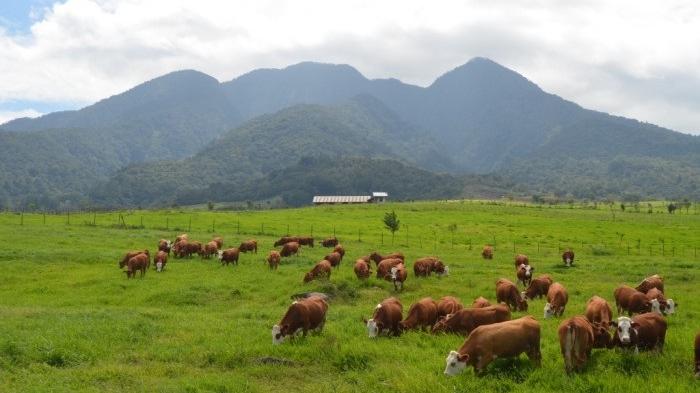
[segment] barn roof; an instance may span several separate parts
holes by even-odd
[[[373,192],[372,195],[374,197],[388,197],[388,193],[386,192]]]
[[[315,203],[366,203],[370,201],[371,197],[369,196],[314,196],[312,202]]]

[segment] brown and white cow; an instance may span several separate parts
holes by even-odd
[[[512,310],[523,311],[527,311],[528,307],[527,301],[523,299],[515,284],[503,277],[496,282],[496,296],[498,304],[502,302],[508,304]]]
[[[377,270],[376,277],[379,279],[386,278],[391,272],[391,268],[404,263],[403,259],[395,258],[385,259],[381,261],[377,264]]]
[[[268,255],[267,259],[266,260],[268,263],[270,269],[273,270],[277,270],[281,260],[281,256],[279,252],[275,250],[271,250]]]
[[[645,313],[651,311],[652,303],[651,301],[647,299],[644,293],[625,285],[622,285],[615,289],[614,294],[618,316],[624,311],[627,311],[629,317],[634,313]]]
[[[167,251],[159,250],[155,256],[153,261],[157,272],[161,272],[164,270],[168,260],[168,255]]]
[[[322,246],[327,248],[334,247],[339,243],[338,239],[335,237],[328,237],[322,241]]]
[[[328,305],[324,297],[314,296],[308,298],[295,301],[290,306],[281,321],[272,327],[272,340],[273,344],[280,344],[284,341],[286,337],[292,337],[300,331],[304,337],[308,331],[322,331],[325,322]]]
[[[589,321],[582,316],[576,316],[563,321],[559,326],[558,331],[561,352],[564,359],[566,372],[581,371],[587,362],[594,344],[594,336],[593,327]]]
[[[304,284],[316,279],[330,279],[331,273],[331,263],[326,260],[322,260],[315,265],[312,270],[305,274],[303,280]]]
[[[367,329],[369,338],[374,338],[384,333],[398,336],[402,333],[399,325],[403,317],[402,314],[402,306],[399,300],[393,297],[391,297],[384,300],[376,306],[371,319],[367,320],[363,319]]]
[[[176,245],[180,245],[178,251],[178,256],[182,258],[183,257],[190,257],[194,254],[200,254],[202,251],[202,245],[200,242],[196,241],[183,240]]]
[[[127,263],[127,270],[124,272],[127,274],[127,278],[135,277],[137,271],[140,271],[140,277],[143,278],[150,263],[150,257],[144,253],[140,253],[129,259]]]
[[[547,294],[549,288],[553,281],[551,277],[547,274],[543,274],[532,280],[530,284],[527,288],[522,294],[525,299],[529,300],[537,298],[541,298]]]
[[[491,306],[491,303],[485,298],[480,296],[474,300],[472,304],[472,308],[481,308]]]
[[[188,233],[187,235],[186,233],[184,234],[177,235],[174,243],[177,243],[181,241],[188,241],[189,239]]]
[[[473,330],[479,326],[491,324],[510,320],[511,314],[509,307],[503,303],[497,305],[480,308],[462,309],[456,312],[441,318],[432,326],[432,333],[444,332],[449,333],[458,333],[466,335],[470,334]]]
[[[358,279],[368,279],[371,273],[370,267],[370,264],[362,259],[358,259],[355,263],[354,267],[354,271]]]
[[[573,265],[575,256],[574,252],[572,250],[568,249],[569,250],[564,251],[562,255],[562,260],[567,267],[569,267]]]
[[[219,250],[216,242],[212,241],[208,243],[204,245],[204,246],[200,252],[200,256],[205,259],[209,259],[212,256],[218,253]]]
[[[438,275],[442,275],[449,274],[449,268],[440,260],[436,257],[425,257],[419,259],[414,262],[414,274],[418,277],[423,277],[430,276],[434,272]]]
[[[437,313],[438,311],[436,302],[430,297],[421,299],[417,303],[412,304],[405,319],[399,323],[399,326],[402,331],[417,329],[427,330],[434,325],[438,317]]]
[[[342,260],[342,256],[340,253],[336,252],[332,252],[324,257],[324,259],[330,262],[332,267],[338,268],[339,267]]]
[[[651,311],[656,312],[660,314],[665,314],[667,307],[667,300],[662,292],[656,288],[652,288],[646,292],[645,296],[651,303]]]
[[[333,252],[338,252],[341,256],[341,260],[343,258],[345,254],[345,250],[343,246],[340,244],[338,244],[334,247]]]
[[[223,238],[219,236],[212,238],[212,241],[216,243],[217,247],[217,250],[221,250],[223,246]]]
[[[407,278],[408,274],[404,264],[402,263],[391,268],[390,276],[386,276],[386,279],[392,281],[394,286],[395,291],[402,290],[404,283]]]
[[[483,248],[482,252],[481,256],[482,254],[483,259],[489,259],[489,260],[493,258],[493,255],[494,251],[493,247],[489,245],[485,245]]]
[[[663,277],[662,277],[657,274],[651,276],[644,279],[635,289],[641,292],[646,294],[651,288],[655,288],[659,289],[663,294],[664,290],[664,281]]]
[[[518,319],[477,327],[467,338],[459,350],[450,352],[446,359],[446,366],[444,374],[448,376],[455,376],[469,365],[473,366],[477,374],[482,374],[490,363],[497,358],[517,357],[524,352],[532,362],[539,366],[541,361],[540,342],[540,324],[531,316],[526,316]]]
[[[562,316],[565,310],[566,305],[568,302],[568,293],[565,287],[556,281],[550,287],[547,294],[547,302],[544,307],[544,318],[557,317]]]
[[[283,237],[282,237],[274,243],[275,247],[283,245],[287,243],[294,242],[300,243],[299,242],[300,238],[296,236],[285,236]]]
[[[391,253],[387,255],[383,256],[379,254],[379,253],[375,251],[370,254],[367,258],[372,261],[374,261],[377,266],[382,260],[389,259],[399,259],[403,261],[405,261],[405,257],[402,253],[398,252]]]
[[[665,336],[667,328],[667,324],[664,318],[656,312],[650,312],[637,315],[631,318],[627,317],[620,317],[611,323],[616,329],[613,338],[612,346],[617,347],[634,349],[636,354],[640,350],[649,350],[653,349],[662,352],[665,341]]]
[[[257,240],[253,239],[248,239],[250,240],[243,241],[239,246],[239,251],[243,253],[252,252],[253,252],[257,254],[258,245],[257,247]]]
[[[438,318],[442,317],[446,315],[451,314],[463,309],[462,303],[456,298],[452,296],[444,296],[437,302],[438,314]]]
[[[300,248],[299,243],[295,242],[290,242],[284,244],[281,251],[280,252],[281,257],[289,257],[298,253]]]
[[[312,237],[298,237],[298,238],[297,242],[301,245],[306,246],[308,246],[312,248],[314,247],[314,238]]]
[[[172,247],[172,243],[170,240],[164,239],[160,239],[158,243],[158,251],[163,251],[169,254],[170,254]]]
[[[128,261],[132,258],[140,254],[145,254],[150,257],[149,251],[147,249],[145,250],[136,250],[127,252],[121,260],[120,260],[119,264],[119,268],[121,269],[128,264]]]
[[[597,323],[605,327],[609,327],[613,319],[612,314],[612,310],[608,302],[604,298],[593,295],[587,302],[586,310],[585,315],[589,322],[593,323]]]
[[[529,265],[529,259],[526,255],[522,254],[517,254],[519,255],[516,255],[514,260],[515,264],[515,267],[519,269],[520,265]]]
[[[229,263],[237,265],[239,260],[240,252],[238,248],[230,248],[226,250],[222,250],[218,251],[218,258],[222,265],[228,265]]]
[[[522,283],[525,288],[532,282],[532,272],[534,271],[534,267],[530,265],[521,264],[517,269],[516,275],[518,281]]]

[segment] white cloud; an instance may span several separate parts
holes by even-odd
[[[13,119],[27,117],[33,117],[31,118],[38,117],[44,114],[33,109],[24,109],[26,110],[14,111],[4,111],[0,110],[0,124],[2,124]]]
[[[700,5],[693,1],[614,1],[594,0],[571,2],[535,0],[523,1],[444,1],[429,3],[417,0],[395,1],[259,0],[227,2],[209,0],[140,1],[136,0],[66,0],[41,15],[27,36],[13,36],[0,31],[0,101],[12,100],[92,102],[124,90],[143,81],[176,69],[195,68],[225,81],[259,67],[281,67],[300,61],[310,60],[352,64],[369,77],[393,77],[426,86],[440,74],[476,56],[486,56],[527,76],[545,89],[590,108],[628,116],[681,130],[700,132],[700,89],[688,88],[700,86]]]

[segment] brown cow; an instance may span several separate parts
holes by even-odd
[[[335,237],[331,237],[324,239],[322,242],[322,246],[330,248],[331,247],[335,247],[339,242],[337,238]]]
[[[402,319],[402,306],[399,300],[393,297],[384,300],[379,304],[375,308],[372,318],[368,320],[362,318],[365,324],[370,338],[375,338],[383,332],[397,336],[401,335],[401,331],[399,324]]]
[[[203,258],[208,259],[212,256],[218,253],[219,250],[215,241],[211,241],[205,245],[204,246],[200,252],[200,256]]]
[[[298,238],[297,242],[301,245],[308,246],[312,248],[314,247],[314,238],[312,237],[298,237]]]
[[[597,296],[592,296],[587,302],[585,314],[586,318],[593,324],[597,323],[606,328],[609,327],[612,320],[612,310],[610,306],[606,300],[601,297]]]
[[[403,289],[403,285],[406,279],[408,274],[404,264],[401,263],[391,268],[390,275],[386,276],[385,279],[392,281],[394,285],[395,291],[401,290]]]
[[[521,293],[517,289],[516,285],[509,280],[503,278],[496,281],[496,296],[498,304],[502,302],[508,304],[512,310],[523,311],[527,311],[528,307],[527,301],[522,298]]]
[[[437,313],[438,311],[436,302],[431,297],[421,299],[410,307],[407,315],[405,319],[399,323],[399,326],[402,331],[417,329],[427,330],[434,325],[437,319]]]
[[[436,257],[425,257],[417,260],[414,264],[414,273],[417,277],[421,276],[423,277],[430,276],[434,272],[439,275],[448,274],[449,268],[445,266],[443,262]]]
[[[534,271],[534,267],[530,265],[521,264],[517,269],[516,275],[517,277],[517,281],[522,283],[524,287],[528,287],[532,281],[532,272]]]
[[[695,377],[700,379],[700,332],[698,332],[695,338]]]
[[[515,258],[515,267],[519,269],[520,265],[529,265],[529,259],[526,255],[522,254],[518,254]]]
[[[189,239],[188,234],[182,234],[177,236],[176,237],[175,242],[173,243],[177,243],[181,241],[188,241]]]
[[[223,238],[221,237],[215,237],[211,240],[216,243],[217,247],[217,251],[222,249],[223,245]]]
[[[585,365],[590,355],[594,342],[594,336],[593,327],[587,319],[581,316],[576,316],[563,321],[559,326],[558,330],[561,352],[564,358],[566,372],[581,371]]]
[[[566,305],[568,302],[568,293],[564,286],[557,282],[554,282],[550,287],[547,294],[547,302],[544,307],[544,317],[545,319],[549,318],[553,316],[557,317],[562,316],[565,310]]]
[[[119,263],[119,268],[121,269],[128,264],[128,261],[132,258],[140,254],[145,254],[150,257],[149,251],[147,249],[145,250],[136,250],[127,252]]]
[[[257,244],[257,240],[253,239],[250,239],[243,242],[239,245],[239,250],[244,253],[251,252],[257,253],[258,248]]]
[[[651,311],[663,314],[666,314],[668,303],[662,291],[654,287],[650,289],[646,292],[645,296],[651,303]]]
[[[341,259],[344,257],[345,253],[344,247],[340,244],[338,244],[334,247],[333,251],[338,253],[341,255]]]
[[[452,376],[456,375],[469,365],[473,366],[477,374],[482,374],[487,366],[496,358],[511,357],[516,357],[524,352],[532,362],[539,366],[541,361],[540,342],[540,324],[531,316],[526,316],[518,319],[487,325],[480,326],[473,330],[459,350],[450,352],[446,359],[445,375]]]
[[[337,252],[332,252],[324,257],[324,259],[329,261],[333,267],[338,268],[340,265],[342,258],[341,254]]]
[[[382,260],[389,259],[400,259],[405,262],[405,258],[402,253],[398,252],[391,253],[385,256],[380,255],[379,253],[375,251],[375,252],[371,253],[367,258],[372,261],[374,261],[377,266]]]
[[[281,256],[279,252],[275,250],[271,250],[268,255],[267,260],[268,264],[271,270],[277,270],[281,260]]]
[[[190,257],[194,254],[198,254],[202,252],[202,244],[196,240],[191,242],[187,240],[184,240],[177,244],[180,244],[178,256],[182,258],[183,257]]]
[[[281,257],[290,257],[290,256],[298,253],[300,248],[299,243],[295,242],[290,242],[284,244],[281,251],[280,252]]]
[[[485,298],[480,296],[474,300],[472,304],[472,308],[482,308],[486,307],[491,306],[490,302]]]
[[[167,263],[168,258],[168,254],[166,251],[160,250],[159,250],[155,257],[153,261],[157,272],[161,272],[164,270]]]
[[[137,271],[140,271],[140,277],[143,278],[150,263],[150,259],[148,255],[144,253],[140,253],[128,260],[127,269],[125,273],[127,274],[127,278],[135,277]]]
[[[405,262],[401,259],[394,258],[388,259],[383,260],[377,264],[377,270],[376,277],[380,279],[385,278],[390,274],[391,268],[399,264],[403,264]]]
[[[572,250],[568,249],[562,255],[562,260],[567,267],[573,266],[575,254]]]
[[[172,244],[170,240],[162,239],[158,241],[158,251],[163,251],[169,254],[170,254],[172,248]]]
[[[446,315],[451,314],[463,309],[462,303],[456,298],[452,296],[444,296],[439,300],[437,304],[438,312],[438,318],[442,317]]]
[[[311,330],[320,332],[324,327],[328,305],[325,299],[319,296],[313,296],[308,298],[295,301],[290,306],[281,321],[272,327],[272,336],[273,344],[281,344],[287,336],[293,336],[301,329],[302,335],[306,336],[307,332]]]
[[[629,317],[634,313],[645,313],[651,311],[651,302],[646,298],[645,294],[635,289],[625,285],[622,285],[615,289],[614,294],[618,316],[624,311],[627,311]]]
[[[443,332],[450,333],[458,333],[466,335],[470,334],[473,330],[479,326],[491,324],[510,320],[511,314],[509,307],[503,303],[498,305],[481,308],[462,309],[454,313],[448,315],[440,319],[432,328],[433,333]]]
[[[230,263],[237,265],[239,260],[240,252],[238,248],[230,248],[226,250],[222,250],[218,251],[218,258],[222,265],[227,265]]]
[[[664,318],[656,312],[650,312],[638,315],[632,318],[626,317],[620,317],[611,323],[616,329],[613,338],[612,347],[634,348],[636,354],[639,350],[654,349],[662,353],[665,340],[665,336],[667,328],[667,324]]]
[[[494,250],[492,246],[488,245],[485,245],[483,248],[482,253],[482,257],[485,259],[489,259],[489,260],[493,258],[493,254]]]
[[[362,259],[358,259],[355,263],[354,267],[354,271],[358,279],[366,279],[370,276],[371,272],[370,268],[370,264],[365,261]]]
[[[299,237],[293,236],[285,236],[283,237],[282,237],[274,243],[275,247],[283,245],[287,243],[294,242],[299,243],[300,239]]]
[[[543,274],[532,280],[530,284],[527,288],[523,293],[523,297],[527,300],[536,299],[534,297],[541,298],[547,294],[549,288],[553,281],[549,275]]]
[[[322,260],[315,265],[312,270],[305,274],[302,282],[307,283],[315,279],[330,279],[331,273],[331,263],[326,260]]]
[[[663,294],[664,290],[664,278],[656,274],[646,278],[635,288],[636,290],[646,294],[651,288],[655,288],[659,289]]]

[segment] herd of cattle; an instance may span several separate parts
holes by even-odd
[[[480,375],[495,358],[516,357],[523,353],[538,366],[540,362],[540,323],[531,315],[511,320],[511,311],[528,311],[528,302],[546,297],[543,318],[562,317],[568,301],[567,289],[546,273],[533,278],[534,269],[526,255],[516,255],[515,260],[515,276],[524,289],[520,291],[515,283],[505,278],[496,280],[496,304],[492,304],[484,297],[477,297],[469,308],[465,308],[459,299],[448,295],[435,302],[432,298],[424,298],[411,305],[404,319],[402,303],[395,297],[386,298],[376,306],[371,319],[363,319],[370,339],[380,335],[397,336],[411,329],[429,330],[433,333],[455,333],[467,337],[459,350],[448,353],[444,374],[453,376],[469,365]],[[584,314],[566,319],[559,325],[558,335],[566,372],[582,371],[593,349],[625,348],[635,351],[654,350],[662,353],[667,327],[665,316],[675,313],[678,303],[664,295],[664,279],[657,274],[646,278],[635,288],[622,284],[613,292],[618,316],[615,320],[609,302],[598,295],[588,300]],[[158,250],[153,260],[157,272],[163,271],[171,254],[176,258],[186,258],[196,254],[205,259],[217,256],[222,265],[237,264],[240,253],[257,252],[257,240],[246,240],[236,248],[223,249],[223,238],[216,237],[206,244],[190,240],[186,233],[171,241],[163,239],[158,242]],[[281,344],[286,338],[324,329],[329,299],[325,294],[310,292],[293,302],[279,323],[272,327],[272,344]],[[353,268],[358,279],[368,279],[372,272],[372,261],[376,269],[376,277],[393,282],[395,290],[401,290],[408,275],[404,255],[398,252],[384,255],[374,252],[355,261]],[[329,279],[333,268],[339,268],[346,251],[334,236],[322,241],[322,246],[334,248],[303,277],[304,284],[316,279]],[[302,246],[314,247],[314,238],[286,236],[279,239],[273,246],[282,248],[270,251],[266,259],[271,269],[277,269],[282,258],[298,254]],[[151,264],[149,250],[127,252],[119,263],[130,279],[139,271],[142,277]],[[449,269],[438,257],[423,257],[413,263],[415,277],[449,274]],[[700,331],[695,338],[695,375],[700,379]],[[572,266],[575,255],[570,249],[562,253],[562,261],[568,267]],[[483,259],[493,259],[494,249],[487,245],[482,252]]]

